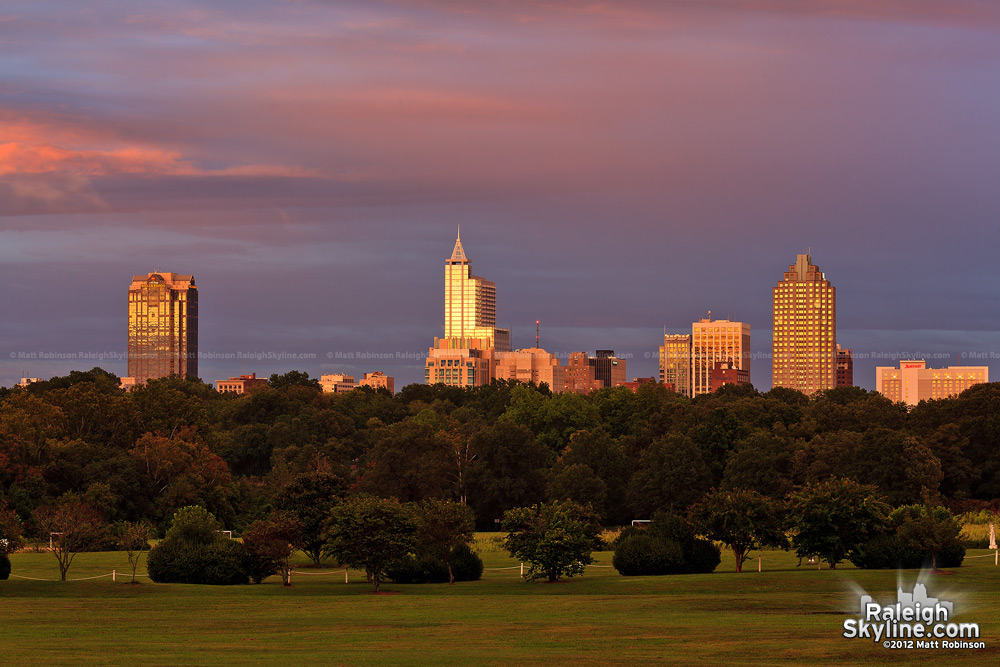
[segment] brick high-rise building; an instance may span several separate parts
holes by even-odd
[[[181,377],[198,376],[198,292],[193,275],[156,272],[145,275],[134,275],[129,289],[128,308],[127,380],[140,385],[149,379],[176,375]]]
[[[837,340],[836,321],[836,289],[812,261],[809,254],[799,254],[795,263],[788,268],[779,284],[773,288],[773,323],[772,378],[774,387],[785,387],[798,390],[808,395],[836,387]]]
[[[464,251],[459,232],[452,255],[445,263],[445,325],[444,338],[489,339],[491,348],[499,352],[508,351],[510,347],[510,330],[496,328],[496,287],[494,282],[471,274],[470,263]]]
[[[708,317],[692,324],[691,349],[691,397],[712,392],[713,374],[716,362],[727,362],[732,368],[746,371],[748,382],[751,369],[750,362],[750,327],[748,323],[725,320],[712,320],[710,312]]]
[[[843,348],[837,343],[836,374],[836,387],[854,387],[853,372],[853,349]]]

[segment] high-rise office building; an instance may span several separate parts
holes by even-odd
[[[156,272],[133,277],[129,290],[127,363],[128,377],[137,385],[149,379],[177,375],[182,377],[198,375],[198,294],[193,275]]]
[[[836,289],[812,261],[809,254],[799,254],[795,263],[788,268],[779,284],[773,288],[773,331],[772,370],[773,386],[795,389],[808,395],[836,387],[837,374]]]
[[[491,348],[499,352],[509,351],[510,347],[510,331],[496,327],[496,287],[494,282],[471,274],[470,263],[463,248],[459,232],[452,255],[445,263],[445,325],[444,338],[489,339]]]
[[[611,387],[615,387],[626,381],[627,373],[625,359],[616,358],[613,350],[596,350],[595,355],[589,359],[589,363],[595,370],[595,379],[601,382],[605,388]]]
[[[660,366],[659,370],[660,382],[666,384],[674,386],[674,391],[685,396],[691,397],[691,334],[664,334],[664,343],[659,349]]]
[[[837,343],[836,376],[836,387],[854,387],[853,372],[853,349],[843,348]]]
[[[726,362],[731,369],[746,371],[747,382],[751,371],[750,362],[750,327],[748,323],[726,320],[712,320],[710,312],[708,317],[692,324],[691,349],[691,397],[711,393],[713,389],[713,373],[717,362]]]

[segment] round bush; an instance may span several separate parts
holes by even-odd
[[[387,577],[395,583],[405,584],[426,583],[443,583],[449,580],[446,564],[441,560],[426,556],[418,557],[410,555],[396,563],[387,570]]]
[[[619,543],[612,560],[612,564],[619,573],[626,576],[672,574],[683,572],[685,567],[683,550],[677,542],[672,540],[661,540],[652,535],[634,534]]]
[[[240,543],[227,540],[221,540],[210,544],[196,544],[166,541],[151,550],[147,558],[147,571],[151,579],[157,583],[182,583],[220,585],[245,584],[250,580],[245,567],[245,551]]]
[[[937,557],[939,568],[953,568],[961,566],[966,554],[966,548],[959,544],[941,551]]]
[[[478,581],[481,577],[484,569],[484,565],[482,560],[467,544],[461,544],[452,549],[451,557],[453,573],[455,581]]]
[[[719,549],[715,544],[708,540],[695,538],[687,547],[684,551],[685,569],[686,573],[710,573],[714,571],[721,561],[721,553]]]
[[[11,564],[9,558],[6,553],[0,551],[0,580],[8,580],[11,570]]]
[[[921,567],[924,559],[923,554],[906,546],[895,534],[883,533],[872,538],[852,553],[850,560],[856,567],[864,569],[912,569]]]

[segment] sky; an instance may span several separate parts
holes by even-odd
[[[874,367],[917,356],[934,365],[986,363],[1000,380],[1000,187],[1000,4],[990,0],[642,0],[150,1],[5,0],[0,13],[0,386],[99,366],[125,376],[127,290],[132,275],[158,270],[195,275],[200,297],[200,375],[209,382],[241,373],[385,371],[401,386],[422,380],[425,351],[443,331],[443,269],[459,226],[474,273],[496,281],[498,323],[511,329],[515,348],[534,345],[534,320],[541,320],[541,346],[558,354],[612,348],[628,360],[628,376],[655,376],[663,331],[684,332],[705,315],[748,322],[752,329],[752,383],[770,389],[771,290],[798,253],[807,252],[837,289],[838,340],[855,351],[855,382],[874,389]]]

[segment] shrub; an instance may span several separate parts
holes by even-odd
[[[11,564],[9,558],[6,553],[0,550],[0,580],[8,580],[11,570]]]
[[[402,584],[425,583],[447,583],[449,579],[447,568],[443,560],[427,555],[420,556],[410,555],[396,563],[388,570],[388,578],[394,582]],[[481,558],[470,549],[469,545],[459,544],[452,549],[451,553],[452,567],[455,581],[473,581],[481,578],[484,567]]]
[[[210,544],[188,543],[177,541],[166,541],[151,550],[147,558],[147,570],[150,577],[155,583],[181,583],[219,585],[246,584],[249,580],[245,562],[245,551],[240,543],[227,540],[219,540]]]
[[[625,576],[673,574],[682,572],[685,566],[682,548],[676,541],[658,539],[657,536],[645,534],[634,534],[627,537],[619,543],[612,560],[612,564],[619,573]]]
[[[966,549],[961,543],[944,548],[938,555],[938,564],[939,568],[952,568],[961,566],[966,554]]]
[[[850,560],[856,567],[864,569],[908,569],[919,568],[924,560],[923,555],[918,551],[906,546],[895,534],[883,533],[870,539],[853,551]]]
[[[696,537],[684,550],[684,558],[686,566],[685,572],[694,574],[714,572],[721,561],[721,551],[713,542]]]

